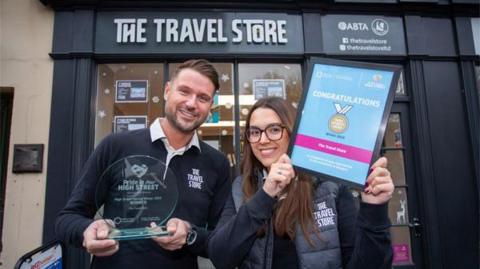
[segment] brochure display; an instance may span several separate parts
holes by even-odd
[[[371,164],[377,159],[400,73],[401,68],[396,66],[343,61],[317,58],[313,58],[309,63],[308,82],[306,90],[303,95],[289,149],[293,165],[302,170],[334,180],[338,180],[351,186],[362,187],[368,175]]]

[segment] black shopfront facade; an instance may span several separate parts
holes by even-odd
[[[54,69],[43,242],[53,240],[55,216],[67,201],[82,167],[95,146],[108,133],[145,127],[163,113],[163,87],[172,71],[183,59],[204,58],[210,60],[220,73],[221,85],[211,115],[199,132],[203,140],[225,153],[230,161],[232,176],[238,173],[243,126],[246,113],[255,100],[266,95],[280,95],[297,106],[305,83],[306,66],[311,56],[399,65],[403,67],[381,152],[388,157],[396,188],[390,206],[395,268],[479,268],[480,123],[479,86],[480,68],[480,32],[480,2],[474,0],[376,1],[233,1],[229,2],[143,1],[41,1],[55,10],[54,34],[51,57],[54,61]],[[89,255],[70,246],[67,251],[67,268],[88,268]]]

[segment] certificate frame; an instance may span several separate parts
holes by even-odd
[[[401,66],[349,61],[312,57],[307,61],[307,84],[298,107],[298,111],[288,150],[289,155],[295,168],[306,173],[347,185],[356,188],[363,188],[371,166],[378,157],[392,105],[401,70]],[[359,128],[364,122],[371,123],[371,128]],[[348,111],[354,112],[347,116]],[[319,122],[318,126],[311,123]],[[357,132],[364,134],[359,136]]]

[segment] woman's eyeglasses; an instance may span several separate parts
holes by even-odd
[[[263,131],[267,137],[270,141],[276,141],[281,139],[283,135],[283,131],[286,127],[284,125],[278,124],[269,124],[265,129],[261,129],[257,127],[250,127],[245,131],[245,135],[247,139],[250,143],[255,143],[260,142],[261,138]]]

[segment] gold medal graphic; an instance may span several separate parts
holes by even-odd
[[[341,114],[336,114],[332,116],[329,121],[329,129],[334,132],[337,133],[343,133],[348,127],[348,119],[345,115]]]
[[[349,123],[347,116],[346,118],[346,114],[352,107],[351,105],[347,105],[343,107],[340,104],[334,103],[335,109],[336,107],[336,112],[329,120],[329,129],[334,132],[339,134],[344,132],[348,129]]]

